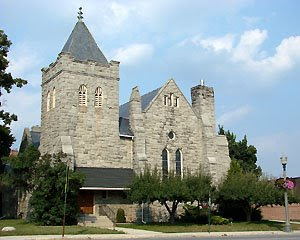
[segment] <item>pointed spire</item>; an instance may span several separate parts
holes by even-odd
[[[97,44],[85,24],[82,20],[83,18],[82,14],[82,9],[80,6],[79,10],[77,18],[78,18],[78,21],[75,26],[72,32],[64,46],[62,50],[62,52],[70,53],[75,59],[84,61],[89,60],[93,60],[100,63],[104,64],[108,64],[108,62],[106,58],[99,48],[98,48]]]

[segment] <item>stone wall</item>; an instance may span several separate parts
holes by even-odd
[[[144,114],[144,118],[146,137],[146,147],[147,163],[152,167],[157,167],[160,171],[162,168],[162,152],[165,147],[168,151],[169,165],[169,171],[175,171],[175,153],[177,149],[181,150],[182,154],[183,171],[194,171],[205,165],[203,157],[203,147],[201,126],[200,125],[198,119],[190,105],[173,80],[169,80],[146,110]],[[169,96],[171,92],[174,98],[179,97],[179,106],[177,107],[166,105],[164,103],[164,95]],[[172,131],[175,135],[174,139],[170,139],[168,135]]]
[[[162,206],[159,202],[155,202],[152,204],[143,204],[145,205],[133,204],[128,200],[122,191],[108,191],[106,196],[103,191],[95,191],[94,194],[95,210],[94,214],[99,215],[99,206],[104,205],[108,207],[114,214],[116,217],[117,210],[120,208],[124,210],[126,218],[126,222],[142,222],[142,219],[147,222],[167,222],[169,218],[169,214],[164,206]],[[183,204],[179,204],[177,210],[177,217],[183,213]],[[105,197],[103,199],[103,193]],[[143,218],[141,217],[143,213]]]
[[[112,61],[108,64],[101,64],[91,61],[77,61],[67,53],[61,53],[56,62],[50,65],[49,68],[43,69],[42,93],[42,117],[41,126],[42,130],[41,139],[41,153],[55,153],[64,150],[64,145],[63,141],[64,137],[69,137],[68,144],[69,153],[74,155],[76,167],[117,167],[130,168],[132,165],[132,159],[128,157],[130,148],[129,144],[120,139],[119,134],[119,62]],[[79,88],[82,84],[86,86],[87,90],[87,106],[79,106]],[[97,109],[94,105],[95,91],[97,87],[101,87],[103,92],[102,101],[102,106]],[[51,95],[50,100],[50,111],[47,111],[47,95],[49,91]],[[53,108],[53,91],[54,87],[56,95],[55,108]]]
[[[162,170],[162,153],[163,149],[167,149],[169,162],[169,171],[175,171],[175,154],[177,150],[181,150],[183,161],[182,159],[183,171],[194,172],[200,168],[210,173],[213,178],[213,183],[218,184],[224,178],[229,168],[230,162],[227,140],[222,136],[216,136],[215,128],[214,105],[214,94],[213,89],[203,86],[197,86],[192,89],[192,107],[188,102],[176,84],[174,80],[171,79],[161,88],[157,95],[143,112],[141,112],[141,99],[137,88],[133,88],[130,104],[130,118],[131,128],[135,136],[134,141],[134,160],[141,169],[142,164],[141,160],[138,156],[146,156],[147,161],[145,163],[149,166],[158,168],[158,170]],[[169,98],[173,97],[172,107],[169,103],[165,104],[165,96]],[[168,135],[172,131],[175,135],[174,139],[170,139]],[[178,102],[176,107],[175,98]]]

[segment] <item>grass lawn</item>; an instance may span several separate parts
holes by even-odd
[[[211,232],[218,232],[251,231],[280,231],[283,229],[284,223],[273,222],[269,221],[260,221],[258,222],[250,222],[252,223],[244,222],[236,222],[231,224],[225,225],[213,225],[209,228]],[[121,224],[116,226],[130,228],[147,230],[159,232],[169,233],[192,232],[208,232],[208,225],[184,224],[177,224],[173,225],[166,223],[153,223],[144,225],[138,224]],[[300,230],[300,224],[292,224],[292,230]]]
[[[62,233],[62,226],[38,226],[27,222],[23,220],[17,219],[19,220],[0,220],[0,230],[4,227],[7,226],[11,226],[16,228],[16,231],[8,232],[4,232],[0,231],[0,232],[0,236],[5,236],[28,235],[61,235]],[[97,228],[95,227],[87,227],[79,226],[73,225],[75,226],[66,226],[65,229],[65,234],[70,234],[74,235],[79,234],[113,234],[124,233],[114,230]]]

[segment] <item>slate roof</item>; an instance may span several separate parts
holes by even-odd
[[[141,96],[141,100],[142,110],[143,111],[147,108],[150,103],[157,94],[160,89],[161,88],[159,88],[152,91]],[[119,116],[123,118],[129,118],[129,102],[128,102],[124,104],[122,104],[119,108]]]
[[[127,188],[128,186],[132,181],[134,176],[134,172],[133,169],[121,168],[102,168],[82,167],[78,167],[74,170],[79,172],[84,173],[86,177],[84,182],[83,187],[100,188]]]
[[[31,139],[32,143],[34,146],[34,147],[38,149],[38,148],[40,144],[40,137],[41,133],[39,132],[34,131],[30,131]]]
[[[119,134],[121,135],[132,136],[132,137],[134,136],[131,130],[130,131],[129,123],[129,119],[124,118],[120,117],[119,120]]]
[[[72,32],[62,50],[62,52],[71,53],[71,54],[75,59],[84,61],[87,60],[93,60],[99,63],[104,64],[108,64],[108,62],[106,58],[98,47],[93,37],[86,26],[83,21],[78,21],[75,26]]]

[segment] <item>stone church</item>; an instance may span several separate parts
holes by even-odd
[[[191,88],[191,105],[172,78],[167,80],[163,86],[143,95],[140,94],[138,87],[133,87],[129,101],[119,106],[119,62],[114,60],[108,61],[97,45],[93,37],[79,14],[78,20],[72,32],[55,62],[42,69],[42,93],[41,124],[40,128],[36,127],[30,131],[26,129],[22,138],[39,146],[40,154],[63,152],[67,154],[69,163],[75,171],[83,172],[86,176],[86,180],[80,192],[79,200],[82,213],[98,216],[105,215],[112,218],[118,208],[124,209],[128,221],[136,221],[138,208],[126,200],[126,191],[134,173],[139,173],[147,166],[151,168],[157,168],[164,176],[171,172],[181,176],[187,170],[191,172],[198,170],[200,166],[211,174],[214,183],[218,183],[226,175],[230,162],[226,137],[216,135],[214,105],[214,93],[213,88],[205,86],[203,82],[199,85]]]

